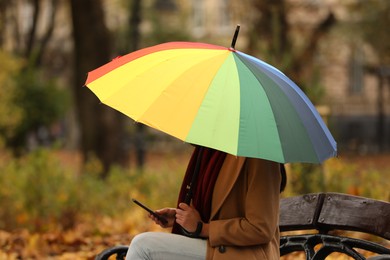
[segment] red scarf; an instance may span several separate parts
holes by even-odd
[[[184,201],[187,191],[186,187],[191,182],[193,173],[195,169],[197,158],[199,154],[201,155],[199,174],[195,185],[193,188],[193,195],[192,204],[198,211],[201,217],[202,221],[207,223],[209,221],[211,212],[211,201],[215,183],[223,163],[226,156],[226,153],[209,148],[203,147],[201,154],[200,154],[200,147],[196,146],[188,165],[180,191],[178,200],[178,204]],[[172,233],[180,234],[180,226],[175,223],[172,230]]]

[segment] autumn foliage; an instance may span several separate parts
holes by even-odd
[[[136,233],[152,230],[161,230],[148,219],[145,212],[130,202],[132,196],[144,202],[152,208],[166,207],[175,205],[178,191],[189,156],[190,148],[181,153],[149,155],[147,167],[142,171],[131,168],[112,167],[108,179],[101,179],[102,164],[92,157],[84,166],[77,154],[49,149],[39,149],[17,159],[3,151],[0,158],[0,259],[93,259],[99,252],[108,247],[120,244],[128,244]],[[312,192],[329,191],[348,193],[389,201],[390,169],[384,164],[365,162],[363,167],[362,159],[346,158],[347,159],[336,158],[328,161],[309,178],[312,184]],[[288,167],[288,186],[283,196],[292,196],[300,193],[301,166],[292,165]]]

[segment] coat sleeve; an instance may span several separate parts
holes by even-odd
[[[239,180],[235,185],[242,185],[246,186],[243,190],[239,188],[231,191],[232,192],[239,190],[241,194],[229,194],[227,204],[231,203],[242,206],[234,207],[228,218],[223,214],[216,220],[210,221],[209,237],[210,245],[213,246],[225,245],[229,246],[248,246],[266,244],[270,242],[274,237],[278,228],[279,210],[280,183],[281,179],[280,174],[279,164],[274,162],[257,159],[249,159],[248,157],[246,164],[242,169]]]

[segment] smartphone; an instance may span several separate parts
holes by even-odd
[[[133,198],[132,199],[133,202],[147,211],[152,215],[158,219],[163,225],[166,225],[168,222],[164,217],[158,214],[143,204],[137,200]]]

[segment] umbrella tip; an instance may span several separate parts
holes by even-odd
[[[236,28],[232,41],[231,46],[230,48],[234,50],[235,48],[236,41],[239,33],[240,28],[240,24],[237,24]]]

